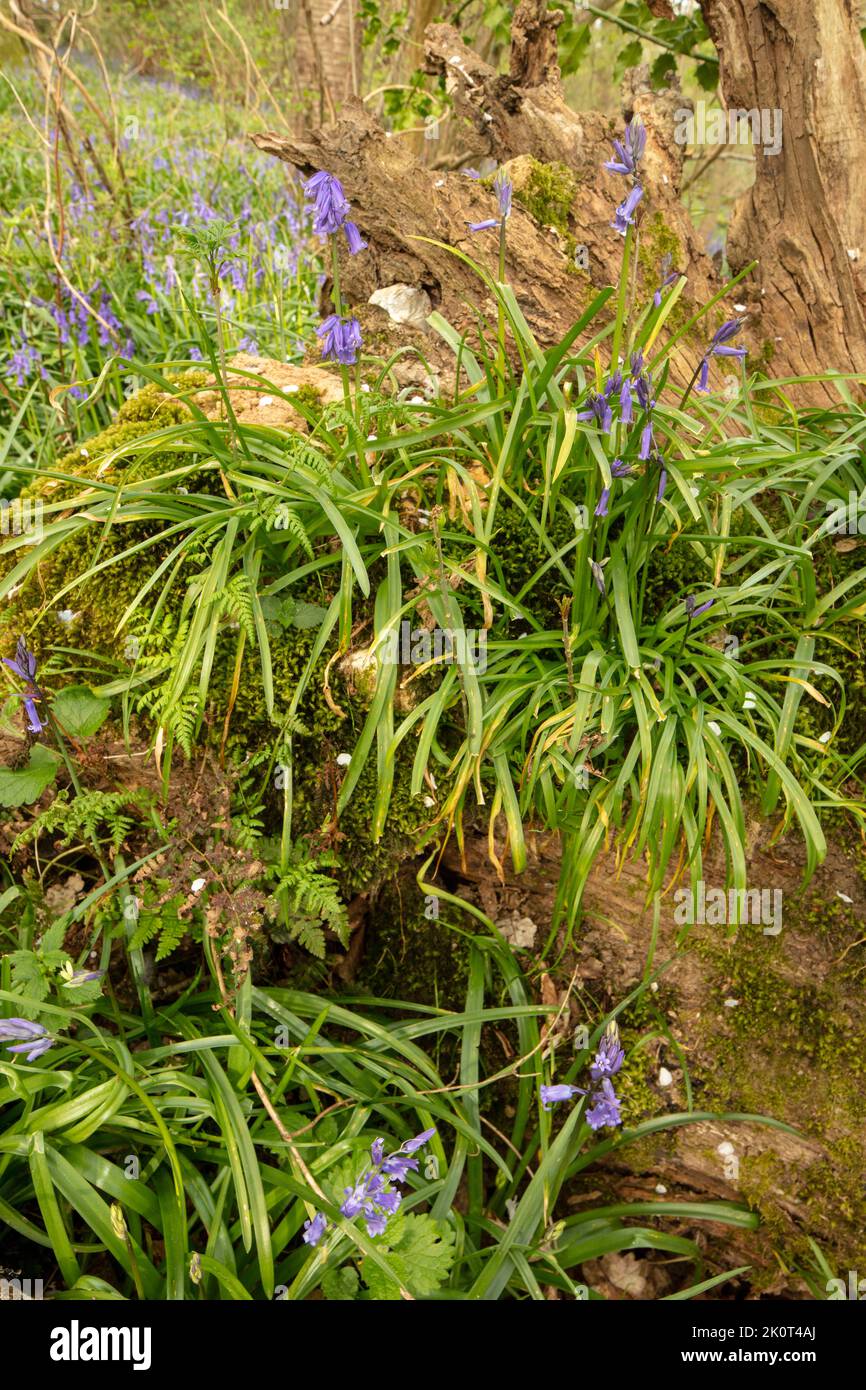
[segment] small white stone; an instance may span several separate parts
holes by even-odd
[[[362,383],[360,388],[363,393],[369,393],[371,388],[368,383]]]
[[[267,395],[261,398],[258,403],[258,409],[264,409],[274,404],[274,397]]]
[[[80,452],[83,457],[88,458],[89,456],[89,452],[86,447],[81,447]]]
[[[291,383],[286,386],[285,389],[286,394],[293,394],[298,392],[300,388],[297,383]]]
[[[438,188],[445,185],[445,178],[440,179],[436,180],[434,186]]]
[[[658,1077],[658,1084],[663,1087],[668,1087],[672,1085],[673,1081],[673,1077],[671,1072],[666,1067],[662,1066],[659,1070]]]
[[[416,395],[411,397],[409,403],[414,404],[426,404],[424,396]]]
[[[857,261],[860,257],[860,248],[848,248],[847,253],[849,257],[852,261]]]
[[[370,434],[366,437],[368,442],[376,440],[377,436],[374,434]]]
[[[201,892],[206,883],[206,879],[203,877],[199,877],[194,880],[190,886],[192,892],[197,894]]]
[[[853,904],[853,899],[846,894],[839,890],[837,890],[836,896],[840,899],[847,904]]]
[[[428,795],[423,798],[423,804],[425,808],[431,808],[435,806],[435,799]]]
[[[729,1008],[734,1008],[738,1006],[740,1002],[738,999],[732,997],[724,1000],[724,1007]]]
[[[818,741],[822,744],[827,744],[831,741],[832,735],[831,731],[826,731],[820,735]]]
[[[735,303],[733,307],[738,312],[745,312],[747,308],[746,304],[740,303]]]
[[[717,1151],[720,1155],[727,1156],[733,1155],[735,1153],[735,1149],[733,1145],[730,1141],[726,1140],[720,1143],[717,1147]]]
[[[651,992],[655,993],[658,992],[659,985],[657,981],[653,981],[650,986]]]
[[[655,1192],[659,1195],[663,1196],[667,1194],[668,1189],[662,1184],[660,1183],[655,1186]]]
[[[720,725],[715,721],[709,720],[707,722],[707,726],[716,736],[720,736],[722,731]]]
[[[337,755],[336,760],[337,765],[345,767],[349,766],[351,762],[351,754],[347,753],[341,753]]]
[[[63,610],[57,610],[58,620],[67,625],[72,623],[78,615],[70,609]]]

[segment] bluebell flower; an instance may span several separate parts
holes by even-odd
[[[585,1117],[591,1128],[595,1130],[608,1126],[618,1126],[621,1122],[620,1103],[609,1078],[603,1078],[601,1085],[601,1090],[592,1096],[593,1104],[586,1109]]]
[[[620,401],[621,419],[622,423],[627,424],[631,423],[633,418],[633,407],[631,386],[628,378],[625,378],[620,389]]]
[[[19,637],[16,648],[15,659],[2,658],[3,663],[26,684],[23,692],[18,692],[18,697],[22,700],[28,720],[28,727],[31,733],[40,733],[45,726],[40,718],[37,708],[37,703],[45,698],[35,679],[37,664],[35,655],[29,651],[23,637]]]
[[[615,157],[605,162],[603,167],[612,172],[636,177],[637,166],[644,152],[646,140],[646,130],[638,116],[634,116],[626,127],[623,140],[613,139]]]
[[[354,255],[367,248],[368,244],[362,237],[355,223],[347,220],[344,224],[344,229],[347,239],[349,254]]]
[[[672,258],[671,253],[666,253],[662,258],[660,269],[661,280],[653,295],[653,301],[656,308],[661,307],[663,290],[680,278],[681,272],[676,269],[671,270]]]
[[[611,462],[611,476],[617,478],[623,478],[631,475],[631,468],[622,459],[616,458]]]
[[[309,1245],[315,1246],[323,1236],[327,1226],[327,1220],[323,1213],[319,1212],[310,1220],[306,1220],[304,1224],[303,1241]]]
[[[499,209],[499,217],[485,219],[481,221],[467,223],[470,232],[477,232],[500,227],[511,214],[513,193],[513,184],[501,168],[497,173],[493,182],[493,190],[497,198]]]
[[[22,1018],[12,1017],[12,1018],[0,1020],[0,1041],[9,1044],[8,1051],[17,1054],[25,1054],[28,1062],[34,1061],[43,1055],[54,1045],[54,1038],[48,1035],[44,1026]]]
[[[316,331],[318,336],[322,341],[322,357],[326,360],[335,360],[344,365],[353,365],[357,359],[357,351],[362,345],[360,326],[355,317],[344,318],[334,313],[325,319]]]
[[[387,1213],[380,1211],[371,1203],[367,1203],[364,1208],[364,1217],[368,1235],[372,1237],[383,1234],[387,1225]]]
[[[724,322],[714,335],[701,362],[699,380],[697,389],[702,392],[706,392],[708,388],[709,360],[712,356],[723,357],[733,357],[744,358],[747,354],[747,350],[743,347],[729,347],[730,340],[738,335],[742,331],[744,321],[738,318]]]
[[[697,605],[693,594],[688,594],[685,599],[685,607],[687,615],[690,621],[699,616],[713,606],[715,600],[711,598]]]
[[[404,1142],[401,1148],[402,1151],[410,1154],[424,1146],[435,1133],[435,1128],[429,1128],[414,1138]]]
[[[609,401],[605,395],[592,392],[587,397],[588,408],[577,413],[577,420],[595,420],[604,432],[610,432],[613,426],[613,418]]]
[[[661,503],[665,494],[667,482],[667,474],[666,470],[662,465],[656,497],[656,503]]]
[[[605,486],[602,491],[594,513],[595,517],[606,517],[608,513],[608,509],[610,496],[610,488]]]
[[[394,1182],[404,1182],[409,1171],[418,1169],[418,1161],[397,1152],[386,1158],[382,1164],[382,1171],[390,1177]]]
[[[629,227],[634,225],[634,213],[643,195],[643,189],[637,184],[618,207],[615,212],[614,219],[611,224],[621,235],[625,236]]]
[[[642,460],[647,460],[650,456],[654,443],[654,433],[653,429],[652,418],[648,417],[641,434],[641,442],[638,456]]]
[[[503,220],[509,216],[512,208],[513,184],[501,168],[496,175],[493,186],[499,204],[500,216]]]
[[[590,1075],[593,1082],[597,1084],[605,1078],[614,1076],[620,1069],[624,1060],[624,1051],[620,1044],[618,1031],[614,1023],[605,1032],[600,1042],[594,1059],[590,1069]]]
[[[339,179],[322,170],[311,177],[304,186],[304,195],[314,201],[305,210],[313,213],[313,231],[323,237],[334,234],[342,228],[346,235],[349,253],[355,255],[366,247],[357,226],[348,219],[351,208]]]
[[[384,1157],[384,1139],[378,1137],[370,1146],[371,1166],[364,1171],[353,1186],[344,1188],[344,1199],[340,1207],[341,1215],[351,1220],[362,1212],[368,1233],[372,1238],[385,1232],[388,1217],[396,1213],[402,1203],[402,1195],[392,1185],[404,1181],[409,1171],[418,1170],[418,1160],[409,1155],[425,1145],[435,1132],[433,1127],[405,1142],[398,1151]],[[305,1223],[304,1241],[309,1244],[316,1244],[327,1224],[323,1215],[319,1213],[314,1221]]]
[[[549,1110],[555,1105],[572,1099],[575,1094],[585,1095],[587,1093],[574,1085],[562,1083],[548,1086],[542,1085],[540,1091],[543,1110]]]

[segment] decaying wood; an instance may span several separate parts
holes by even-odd
[[[562,16],[535,0],[524,0],[515,13],[509,75],[500,74],[465,46],[457,30],[441,23],[428,26],[425,38],[426,65],[431,74],[444,73],[454,110],[457,144],[476,160],[491,155],[513,175],[518,194],[508,229],[507,275],[529,324],[543,344],[554,342],[566,332],[592,292],[617,281],[623,242],[610,225],[615,205],[625,195],[623,181],[599,168],[610,153],[614,124],[599,113],[576,113],[564,102],[556,59],[556,28]],[[376,289],[401,283],[426,291],[432,306],[461,331],[474,325],[473,305],[489,315],[495,307],[473,272],[446,248],[452,247],[476,257],[493,273],[496,261],[496,233],[470,234],[468,224],[497,214],[492,191],[460,173],[429,168],[410,154],[401,138],[386,131],[360,101],[348,100],[335,121],[294,140],[269,131],[252,137],[257,147],[286,161],[306,175],[323,168],[341,178],[369,249],[353,259],[345,256],[341,274],[344,294],[353,307],[365,303]],[[683,98],[656,99],[640,83],[629,101],[649,128],[643,216],[661,219],[683,246],[682,269],[689,274],[688,294],[700,302],[714,284],[714,270],[678,200],[683,150],[674,140],[673,109]],[[561,164],[574,176],[576,191],[566,235],[536,219],[519,204],[520,181],[528,176],[532,161]],[[587,270],[575,266],[575,247]]]

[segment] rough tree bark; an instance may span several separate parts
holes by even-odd
[[[734,211],[728,242],[729,263],[736,269],[757,257],[761,263],[747,293],[757,335],[776,349],[772,361],[800,374],[833,368],[866,372],[866,52],[859,30],[859,6],[847,0],[702,0],[702,11],[719,54],[722,88],[729,109],[782,110],[782,149],[776,156],[756,148],[756,181]]]

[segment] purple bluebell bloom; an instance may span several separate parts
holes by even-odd
[[[25,683],[25,690],[18,693],[24,705],[30,732],[35,733],[41,732],[45,726],[39,716],[36,703],[44,699],[43,693],[35,681],[37,664],[35,655],[29,651],[23,637],[19,637],[16,648],[15,659],[2,658],[3,663]]]
[[[493,188],[499,204],[500,216],[504,221],[511,214],[513,191],[513,184],[501,168],[496,174],[493,184]]]
[[[656,503],[661,503],[664,497],[667,483],[667,474],[666,469],[662,466],[660,475],[658,488],[656,498]]]
[[[354,1188],[348,1187],[344,1189],[344,1200],[340,1207],[340,1211],[347,1219],[351,1219],[361,1211],[367,1196],[366,1181],[363,1177]]]
[[[715,601],[713,598],[707,600],[700,604],[696,604],[695,598],[692,594],[688,594],[685,599],[685,607],[688,618],[691,621],[712,607]]]
[[[26,1054],[26,1061],[31,1062],[37,1060],[54,1045],[54,1039],[48,1035],[44,1026],[19,1017],[0,1020],[0,1041],[9,1044],[8,1051],[17,1054]]]
[[[635,177],[637,170],[637,166],[644,152],[646,140],[646,130],[638,116],[634,116],[626,127],[623,140],[613,139],[615,157],[605,162],[603,167],[612,172]]]
[[[602,1081],[600,1091],[595,1093],[592,1098],[593,1104],[587,1108],[585,1116],[587,1122],[593,1130],[608,1126],[618,1126],[621,1122],[620,1103],[610,1080],[606,1076]]]
[[[661,307],[663,290],[680,278],[681,272],[677,269],[671,270],[672,256],[668,251],[662,258],[660,269],[661,280],[653,295],[653,301],[656,308]]]
[[[357,359],[357,351],[362,345],[360,326],[355,317],[344,318],[333,313],[325,319],[316,331],[318,336],[322,341],[322,357],[326,360],[335,360],[344,365],[353,365]]]
[[[385,1159],[382,1164],[382,1171],[386,1174],[395,1182],[404,1182],[409,1171],[418,1171],[418,1160],[404,1155],[400,1152],[396,1152]]]
[[[570,1100],[575,1095],[585,1095],[586,1092],[575,1086],[563,1083],[549,1086],[542,1085],[540,1091],[543,1110],[549,1110],[555,1105]]]
[[[606,587],[602,565],[594,560],[590,560],[590,566],[593,579],[602,597],[606,596]]]
[[[608,509],[610,496],[610,487],[604,487],[599,498],[594,514],[597,517],[606,517],[608,513]]]
[[[341,229],[345,231],[350,255],[355,255],[366,247],[357,226],[348,219],[351,208],[339,178],[321,170],[311,177],[304,186],[304,195],[312,201],[305,210],[313,213],[313,231],[323,237],[334,234]]]
[[[587,398],[588,408],[577,413],[577,420],[595,420],[604,432],[610,432],[613,426],[613,419],[610,404],[605,395],[592,392]]]
[[[39,350],[30,344],[21,332],[17,348],[7,362],[7,373],[15,376],[16,385],[21,389],[33,374],[34,370],[38,368],[42,379],[47,379],[47,374],[42,364],[42,359]]]
[[[629,227],[634,225],[634,213],[643,195],[643,189],[637,185],[632,188],[627,196],[617,208],[611,224],[621,235],[625,236]]]
[[[511,214],[513,194],[513,184],[502,169],[498,170],[493,182],[493,190],[497,198],[499,209],[499,217],[485,219],[478,222],[468,222],[468,227],[471,232],[477,232],[500,227]]]
[[[653,426],[651,417],[649,417],[644,426],[641,435],[641,441],[639,453],[639,459],[644,460],[649,459],[654,442]]]
[[[323,1236],[327,1226],[327,1220],[323,1213],[319,1212],[310,1220],[306,1220],[304,1224],[303,1241],[311,1246],[315,1246]]]
[[[424,1146],[435,1133],[435,1128],[429,1128],[414,1138],[404,1142],[400,1149],[404,1152],[411,1154]]]
[[[347,239],[349,254],[354,256],[367,247],[368,243],[364,241],[358,228],[354,222],[347,220],[344,224],[344,229]]]
[[[709,360],[712,356],[745,358],[748,349],[742,347],[729,347],[730,340],[738,335],[742,330],[744,321],[738,318],[727,321],[721,325],[714,335],[701,362],[699,378],[697,389],[702,392],[706,392],[708,388]]]
[[[428,1142],[435,1132],[432,1127],[404,1143],[399,1150],[384,1157],[384,1139],[376,1138],[370,1146],[371,1166],[364,1171],[353,1186],[344,1188],[344,1199],[340,1207],[341,1215],[350,1220],[362,1212],[368,1234],[372,1237],[384,1234],[388,1217],[396,1213],[402,1203],[402,1194],[392,1185],[405,1181],[408,1171],[418,1170],[418,1160],[408,1156]],[[304,1242],[314,1245],[323,1233],[326,1224],[324,1216],[319,1214],[314,1221],[305,1223]]]
[[[631,468],[622,459],[616,458],[611,462],[611,476],[617,478],[623,478],[631,475]]]
[[[628,378],[625,378],[620,389],[620,398],[621,420],[623,424],[631,424],[633,417],[633,407],[631,386]]]
[[[614,1023],[605,1032],[601,1039],[594,1059],[590,1069],[590,1075],[593,1082],[597,1084],[605,1078],[614,1076],[620,1069],[624,1060],[624,1051],[620,1044],[618,1032]]]
[[[364,1217],[368,1235],[372,1237],[383,1234],[387,1225],[387,1213],[380,1211],[371,1202],[364,1205]]]

